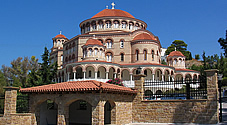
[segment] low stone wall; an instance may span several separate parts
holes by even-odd
[[[143,86],[144,80],[143,75],[138,75],[136,76],[135,87],[139,92],[138,93],[133,101],[132,109],[133,113],[132,118],[133,116],[133,123],[197,123],[210,124],[214,124],[218,123],[218,116],[219,118],[218,109],[218,91],[217,74],[217,70],[208,70],[207,72],[206,70],[207,78],[207,99],[199,100],[168,100],[170,101],[164,100],[156,100],[144,101],[143,98]]]
[[[181,100],[177,101],[142,101],[139,103],[134,103],[133,106],[133,123],[197,123],[216,124],[218,121],[217,110],[217,106],[215,102],[216,101],[200,100]]]
[[[34,125],[34,118],[35,118],[34,114],[28,113],[26,113],[20,114],[19,113],[17,114],[4,115],[0,116],[0,125]]]

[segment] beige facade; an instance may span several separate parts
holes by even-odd
[[[125,85],[134,86],[134,83],[132,75],[136,73],[137,68],[141,67],[144,73],[146,73],[146,80],[173,81],[176,79],[186,79],[186,73],[190,79],[199,78],[199,72],[192,70],[185,70],[185,57],[183,56],[173,55],[173,58],[167,59],[169,65],[161,65],[161,44],[158,37],[146,29],[147,25],[144,21],[137,19],[127,12],[116,9],[105,9],[98,13],[91,18],[83,21],[79,24],[82,33],[68,40],[64,35],[60,34],[53,38],[53,46],[51,54],[52,63],[53,62],[57,61],[59,66],[58,74],[55,79],[55,82],[88,80],[92,79],[104,82],[110,79],[116,78],[120,78],[125,81],[123,82]],[[102,44],[96,45],[98,44],[90,41],[98,41]],[[56,41],[62,41],[61,44],[57,44]],[[113,69],[110,72],[109,69]],[[181,78],[177,77],[181,76]]]

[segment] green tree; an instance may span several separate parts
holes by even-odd
[[[28,76],[29,78],[28,77],[28,81],[31,87],[32,86],[36,86],[40,85],[41,81],[42,83],[39,70],[40,66],[38,62],[38,59],[35,58],[35,56],[32,56],[30,62],[31,66],[31,70]]]
[[[221,47],[221,49],[224,49],[224,53],[226,59],[227,57],[227,38],[225,39],[221,38],[220,37],[218,41]]]
[[[169,53],[176,50],[175,49],[178,51],[179,51],[184,55],[186,56],[186,60],[191,60],[192,59],[191,52],[189,51],[187,51],[187,46],[188,46],[184,41],[180,40],[176,40],[172,42],[172,43],[167,49],[165,53],[167,55],[171,54]]]
[[[0,72],[0,96],[4,94],[4,90],[3,89],[4,86],[7,86],[7,82],[5,77],[3,73],[2,72],[1,70]]]
[[[196,60],[199,60],[200,59],[200,55],[198,54],[196,54],[195,57]]]
[[[40,63],[40,67],[39,71],[42,83],[40,84],[42,85],[46,84],[50,84],[54,83],[52,81],[57,72],[57,62],[56,62],[52,64],[50,62],[50,57],[49,52],[46,46],[44,49],[44,52],[42,56],[42,61],[44,62]]]

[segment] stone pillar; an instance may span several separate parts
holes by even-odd
[[[106,79],[108,79],[108,73],[110,72],[106,72]]]
[[[141,74],[137,74],[139,75],[134,75],[135,86],[134,89],[138,91],[137,94],[136,99],[141,100],[143,100],[144,89],[143,85],[144,83],[144,79],[145,75]]]
[[[5,95],[4,110],[4,115],[14,114],[16,113],[16,109],[17,95],[17,90],[20,88],[16,87],[4,87],[5,91]]]
[[[133,78],[133,74],[130,74],[130,82],[132,82]]]
[[[218,71],[217,69],[212,69],[210,70],[205,70],[207,77],[207,101],[208,99],[207,103],[213,106],[212,107],[209,112],[211,112],[208,114],[215,114],[209,119],[213,119],[209,122],[212,124],[216,124],[219,120],[219,110],[218,103],[219,105],[218,101],[219,97],[218,86],[218,81],[217,77]]]
[[[85,81],[86,72],[83,72],[84,76],[83,74],[83,78]]]
[[[114,73],[114,79],[117,77],[117,73]]]
[[[155,74],[152,74],[152,79],[154,82],[155,78]]]
[[[95,71],[95,80],[97,80],[97,71]]]
[[[76,76],[76,72],[72,72],[74,73],[74,77],[73,78],[75,82]]]
[[[66,120],[65,115],[64,111],[65,113],[64,108],[64,106],[61,101],[60,103],[59,101],[58,106],[58,110],[57,121],[57,125],[66,125]]]
[[[104,109],[105,101],[99,101],[97,105],[96,106],[92,106],[92,125],[104,125]]]

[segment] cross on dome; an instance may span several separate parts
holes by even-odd
[[[61,29],[60,31],[60,35],[62,33]]]
[[[112,4],[112,8],[113,10],[115,5],[113,1],[112,3],[111,6]]]
[[[108,9],[108,6],[106,6],[106,9]]]

